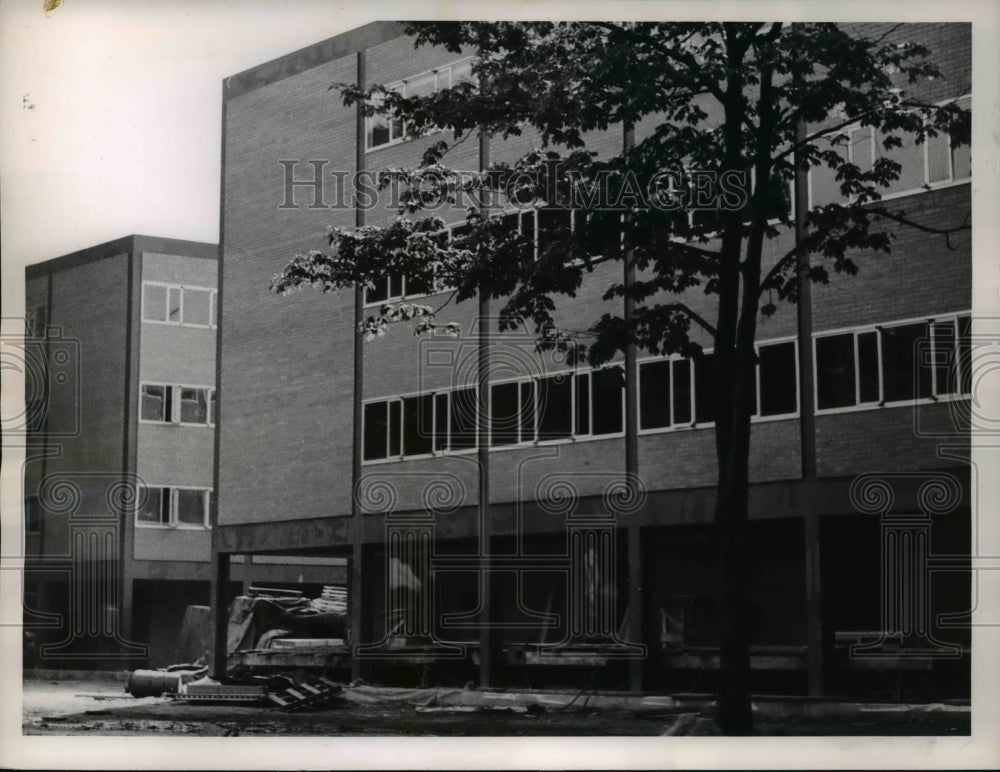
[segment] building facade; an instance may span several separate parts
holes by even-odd
[[[132,235],[26,268],[26,462],[24,471],[26,552],[25,624],[37,639],[36,665],[122,663],[172,665],[187,605],[209,603],[212,550],[209,502],[213,492],[217,317],[218,245]],[[236,593],[252,580],[299,583],[316,567],[238,565],[228,592]]]
[[[704,361],[641,355],[633,373],[638,392],[637,467],[641,496],[623,487],[627,443],[621,361],[595,371],[536,353],[531,336],[501,333],[473,302],[446,307],[438,318],[459,325],[458,337],[416,337],[402,324],[355,353],[356,301],[353,293],[273,295],[268,284],[293,255],[323,248],[327,226],[385,225],[395,212],[389,205],[357,214],[350,174],[416,164],[434,136],[408,136],[406,123],[361,117],[329,88],[336,83],[387,84],[406,93],[426,93],[469,77],[470,55],[414,45],[394,23],[373,23],[234,76],[224,82],[218,503],[215,553],[220,587],[237,554],[336,555],[351,558],[355,658],[378,670],[407,660],[440,662],[464,677],[477,670],[488,683],[515,683],[529,671],[554,680],[582,669],[604,686],[658,688],[707,687],[718,664],[717,566],[712,527],[716,466],[709,370]],[[754,666],[769,689],[875,689],[904,673],[915,688],[935,682],[962,694],[968,687],[970,480],[967,446],[970,381],[971,252],[967,231],[945,242],[899,224],[890,255],[859,255],[860,277],[835,276],[812,292],[812,330],[803,338],[792,305],[759,323],[757,409],[753,419],[749,544]],[[870,130],[856,128],[847,153],[863,168],[889,153],[904,172],[884,196],[930,227],[950,227],[971,205],[969,152],[944,138],[885,151]],[[946,77],[916,87],[924,100],[967,99],[971,91],[970,28],[961,24],[907,25],[892,34],[926,44]],[[559,323],[582,329],[615,304],[602,296],[621,271],[620,262],[599,264],[575,298],[558,301]],[[383,303],[407,298],[437,306],[446,299],[399,276],[366,291],[359,314],[366,316]],[[476,388],[483,319],[488,323],[490,416],[487,428],[476,430]],[[511,163],[540,143],[528,129],[519,137],[488,139],[489,161]],[[608,156],[622,148],[623,128],[588,134],[587,149]],[[453,169],[479,169],[482,149],[467,141],[448,154]],[[833,181],[818,170],[810,176],[811,207],[839,196]],[[804,344],[812,352],[814,389],[802,405],[799,351]],[[683,300],[706,318],[714,318],[713,298],[696,291]],[[769,266],[794,243],[790,231],[767,244]],[[544,232],[541,213],[517,214],[521,231]],[[651,135],[657,123],[653,116],[635,126],[636,143]],[[803,440],[802,412],[814,416],[814,439]],[[916,572],[904,581],[894,573],[900,564]]]

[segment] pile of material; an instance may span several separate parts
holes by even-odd
[[[298,639],[345,640],[347,635],[346,589],[327,585],[318,599],[308,599],[294,592],[251,589],[251,595],[235,597],[230,609],[227,648],[229,652],[270,648],[276,639]]]

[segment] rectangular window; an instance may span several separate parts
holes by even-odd
[[[211,310],[212,300],[212,291],[207,289],[183,288],[183,323],[201,326],[210,326],[212,318]]]
[[[175,489],[177,520],[177,525],[203,527],[208,524],[207,509],[207,494],[205,490],[187,489]]]
[[[854,349],[854,337],[852,333],[842,334],[817,338],[815,350],[817,381],[817,405],[820,410],[856,405]]]
[[[925,183],[924,160],[924,147],[916,144],[914,136],[910,133],[898,132],[892,132],[893,136],[899,137],[902,142],[902,146],[886,149],[884,145],[885,135],[879,133],[876,138],[875,147],[876,157],[890,160],[900,164],[899,178],[889,184],[886,188],[882,189],[883,195],[892,193],[916,190],[922,187]]]
[[[618,366],[598,370],[591,373],[592,391],[592,433],[597,435],[618,433],[622,431],[623,423],[623,397],[624,375],[622,367]]]
[[[431,454],[433,447],[433,394],[421,395],[402,399],[403,431],[403,456],[409,456]]]
[[[584,436],[590,434],[590,379],[589,374],[583,373],[574,377],[575,389],[575,435]]]
[[[958,335],[957,360],[960,388],[961,394],[971,394],[971,375],[972,371],[971,348],[971,317],[966,315],[958,317],[957,322]]]
[[[519,423],[520,440],[523,443],[535,441],[535,415],[536,411],[535,400],[535,381],[520,382],[520,403]]]
[[[170,488],[146,486],[139,493],[136,514],[137,523],[142,524],[169,526],[171,523]]]
[[[691,379],[691,365],[689,359],[673,360],[672,367],[672,381],[673,393],[672,404],[673,414],[672,421],[674,425],[691,423],[692,419],[691,402],[692,398]]]
[[[881,401],[881,391],[880,387],[878,337],[876,331],[860,333],[857,335],[858,367],[859,402],[863,404],[868,403],[876,403]]]
[[[173,390],[172,386],[145,384],[141,388],[141,419],[145,421],[168,423],[172,422]]]
[[[518,383],[505,383],[491,386],[491,404],[490,437],[492,446],[501,446],[515,444],[519,441],[520,431],[520,408],[519,401],[520,389]]]
[[[640,429],[650,429],[666,427],[671,425],[670,416],[670,374],[672,363],[669,359],[651,362],[642,363],[639,368],[639,389]]]
[[[386,87],[405,97],[426,97],[437,91],[465,82],[474,82],[471,72],[471,59],[412,76],[401,82]],[[411,132],[405,122],[392,116],[375,114],[366,118],[366,148],[370,150],[410,138]],[[369,101],[373,107],[380,107],[384,102],[384,97],[376,95]]]
[[[450,428],[449,441],[449,449],[456,450],[476,447],[477,407],[477,396],[476,391],[473,387],[452,391],[449,415]]]
[[[565,439],[573,434],[573,406],[572,397],[573,377],[567,373],[539,379],[538,384],[538,440]]]
[[[136,522],[138,526],[205,528],[209,527],[208,512],[208,498],[210,491],[206,489],[182,488],[158,486],[140,486],[136,514]]]
[[[963,359],[963,325],[968,315],[925,322],[887,325],[876,329],[816,337],[816,382],[817,406],[819,410],[907,401],[968,393],[971,385],[966,378],[967,368]]]
[[[150,321],[158,321],[163,322],[167,320],[166,308],[167,298],[167,287],[162,285],[149,284],[145,284],[143,288],[143,319]]]
[[[695,423],[709,423],[715,421],[716,395],[716,381],[717,377],[715,359],[713,354],[704,354],[694,360]]]
[[[389,402],[388,439],[388,453],[390,457],[400,456],[402,452],[402,425],[402,408],[400,400],[394,400]]]
[[[884,379],[884,398],[887,403],[931,396],[931,369],[926,367],[918,367],[917,346],[919,340],[928,338],[928,326],[925,322],[892,327],[886,327],[881,330],[882,344],[882,356]]]
[[[180,392],[180,423],[207,425],[209,422],[209,389],[199,388],[181,387]]]
[[[142,316],[143,320],[148,321],[204,327],[214,327],[217,323],[217,290],[205,287],[190,287],[151,283],[143,283]]]
[[[383,402],[367,403],[364,408],[364,439],[363,452],[365,460],[385,459],[388,455],[388,402]]]
[[[783,343],[761,345],[759,349],[760,415],[765,416],[792,414],[796,412],[798,404],[797,360],[795,343],[790,341]]]
[[[448,446],[449,393],[439,393],[434,395],[435,405],[435,422],[434,447],[435,451],[447,450]]]

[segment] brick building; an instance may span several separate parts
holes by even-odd
[[[372,23],[226,79],[224,86],[218,506],[215,549],[220,587],[237,554],[336,555],[351,558],[354,640],[373,671],[407,662],[442,661],[463,679],[477,669],[492,683],[516,682],[528,671],[553,680],[582,669],[605,685],[706,686],[717,663],[712,527],[716,452],[706,374],[697,361],[641,355],[634,376],[638,385],[638,473],[646,493],[639,501],[624,495],[626,432],[619,363],[595,372],[537,354],[529,336],[489,333],[491,420],[485,507],[476,433],[475,392],[480,320],[475,302],[449,306],[439,318],[460,325],[460,336],[416,339],[405,325],[364,346],[360,371],[355,366],[356,301],[353,293],[272,295],[268,283],[293,255],[322,247],[327,226],[388,223],[391,207],[359,214],[352,206],[351,172],[415,164],[433,137],[408,137],[405,124],[361,117],[328,88],[335,83],[385,84],[421,94],[468,78],[470,55],[414,45],[393,23]],[[958,694],[969,687],[961,615],[969,609],[970,470],[963,450],[939,451],[943,441],[961,447],[967,432],[969,376],[965,343],[970,331],[971,261],[968,232],[943,240],[898,225],[891,255],[860,256],[860,278],[835,277],[813,289],[811,334],[801,337],[793,305],[759,324],[758,407],[753,421],[749,544],[754,666],[768,687],[806,690],[807,663],[839,689],[870,687],[905,672],[913,684],[948,683]],[[920,222],[945,227],[971,207],[969,152],[942,138],[890,151],[905,171],[886,195]],[[947,77],[918,86],[920,97],[938,102],[971,93],[970,28],[962,24],[921,24],[893,33],[928,45]],[[604,292],[622,266],[598,265],[576,298],[559,303],[559,323],[582,328],[601,315]],[[527,130],[521,137],[489,139],[489,160],[512,162],[539,143]],[[426,296],[399,276],[367,292],[361,313],[386,300]],[[886,153],[870,131],[857,129],[846,152],[862,167]],[[909,561],[932,586],[911,592],[890,577],[893,560]],[[815,389],[802,406],[798,352],[803,344],[813,353]],[[621,126],[588,136],[587,148],[604,155],[619,152]],[[478,169],[481,149],[469,141],[448,154],[450,167]],[[829,176],[815,171],[809,184],[811,206],[839,196]],[[684,302],[712,319],[714,298],[693,291]],[[815,439],[803,454],[802,408],[815,416]],[[770,263],[791,246],[792,232],[768,243]],[[652,117],[635,126],[636,143],[650,135],[657,122]],[[414,579],[400,601],[400,562]],[[526,212],[519,227],[541,229],[536,213]],[[352,506],[353,467],[358,467],[357,503]]]
[[[209,518],[214,452],[218,245],[143,236],[131,236],[26,267],[26,461],[24,473],[26,537],[25,626],[39,638],[39,665],[120,663],[172,665],[186,605],[208,603],[211,572],[211,532]],[[334,582],[329,566],[240,564],[234,570],[229,592],[239,591],[247,582]]]

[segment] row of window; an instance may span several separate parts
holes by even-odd
[[[905,402],[917,399],[936,399],[971,393],[971,353],[970,346],[971,316],[960,315],[819,335],[815,339],[816,403],[818,411]]]
[[[138,505],[135,516],[136,525],[142,527],[183,528],[192,528],[203,529],[209,527],[209,499],[210,489],[198,488],[153,486],[143,486],[143,490],[138,491]]]
[[[618,435],[624,431],[624,370],[620,365],[595,370],[491,384],[490,401],[489,444],[494,447],[577,438]],[[371,461],[469,449],[477,445],[477,399],[474,387],[368,402],[364,409],[364,459]],[[646,361],[639,365],[639,426],[643,431],[713,422],[714,360],[710,354],[694,360],[677,358]],[[759,350],[755,416],[793,415],[798,411],[795,341],[762,345]]]
[[[144,282],[142,298],[142,319],[147,322],[203,327],[217,327],[217,292],[214,288],[199,287],[153,282]]]
[[[847,144],[820,143],[821,149],[836,151],[847,161],[858,166],[861,172],[870,172],[878,159],[885,158],[902,165],[899,178],[880,190],[883,196],[911,192],[933,186],[965,180],[971,178],[971,153],[969,145],[952,147],[950,136],[944,133],[928,138],[919,146],[914,139],[903,134],[901,146],[885,149],[882,143],[884,135],[870,126],[854,126],[836,132],[848,136]],[[810,170],[810,208],[844,200],[835,172],[824,165]],[[970,109],[972,97],[964,97],[955,101],[962,109]]]
[[[968,395],[971,391],[970,315],[963,315],[885,325],[814,336],[815,407],[820,412]],[[624,427],[624,371],[620,365],[596,370],[490,384],[489,445],[493,447],[622,434]],[[466,388],[367,402],[364,408],[363,456],[366,461],[386,460],[470,449],[477,445],[477,400],[475,388]],[[651,431],[706,425],[714,421],[715,364],[711,352],[697,359],[661,358],[638,363],[639,429]],[[754,418],[794,417],[800,412],[797,343],[792,340],[759,344],[753,389]]]
[[[216,395],[215,388],[166,384],[143,383],[141,387],[140,406],[140,418],[141,422],[172,424],[201,425],[215,425]]]
[[[447,89],[462,82],[473,82],[472,69],[472,62],[470,58],[413,76],[386,87],[404,97],[425,97],[438,91]],[[412,137],[412,132],[406,121],[392,116],[375,114],[366,118],[366,148],[369,150],[403,141]],[[384,101],[379,97],[375,97],[370,102],[377,107]]]

